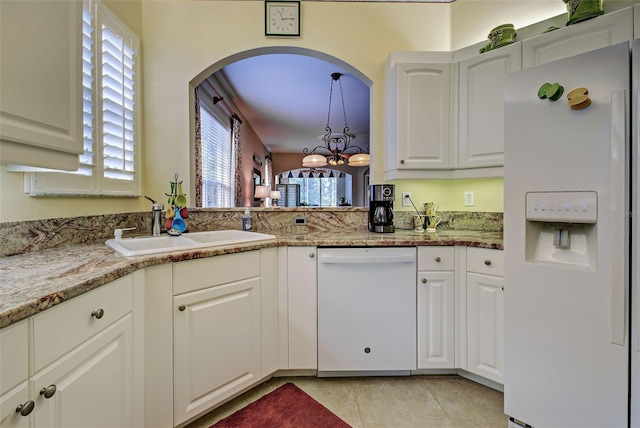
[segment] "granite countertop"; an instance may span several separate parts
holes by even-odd
[[[502,249],[502,233],[473,231],[441,231],[434,233],[407,231],[400,230],[394,233],[371,233],[367,231],[339,232],[315,232],[303,234],[277,234],[275,241],[194,250],[133,257],[124,257],[102,244],[72,246],[7,257],[0,259],[0,328],[7,326],[142,268],[160,264],[252,250],[276,246],[407,246],[458,245]]]

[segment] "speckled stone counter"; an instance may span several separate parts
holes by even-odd
[[[400,230],[395,233],[371,233],[365,230],[349,232],[321,232],[317,231],[304,233],[285,232],[276,234],[276,241],[166,253],[148,256],[124,257],[102,244],[78,245],[33,252],[0,259],[0,328],[25,318],[140,269],[153,265],[251,250],[275,246],[403,246],[458,245],[502,249],[502,232],[450,230],[433,233]]]

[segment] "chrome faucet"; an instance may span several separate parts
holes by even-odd
[[[145,198],[152,202],[152,211],[151,234],[154,236],[160,236],[162,228],[162,212],[164,209],[164,205],[159,203],[158,203],[146,195]]]

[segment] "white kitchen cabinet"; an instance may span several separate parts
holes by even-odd
[[[2,96],[0,115],[0,162],[5,163],[76,171],[79,161],[78,154],[83,153],[82,116],[82,1],[0,1],[0,92]]]
[[[261,279],[260,288],[260,307],[261,341],[261,378],[267,376],[278,370],[279,362],[279,301],[278,278],[278,262],[277,247],[260,249],[261,256],[260,261],[260,275]]]
[[[1,395],[0,396],[0,427],[5,428],[26,428],[30,426],[30,421],[33,417],[34,401],[29,398],[28,383],[26,380],[16,387]]]
[[[28,329],[27,320],[22,321],[0,330],[0,427],[5,428],[12,427],[28,427],[32,412],[31,408],[34,403],[29,397],[28,390]]]
[[[296,247],[287,248],[287,282],[288,304],[287,310],[288,316],[287,320],[288,330],[288,369],[294,370],[303,369],[317,370],[317,280],[317,248],[308,246]]]
[[[522,41],[522,68],[527,68],[609,46],[619,43],[632,40],[634,35],[634,23],[633,8],[626,8],[613,12],[607,13],[598,17],[594,18],[534,37]]]
[[[634,39],[636,39],[640,38],[640,5],[635,5],[633,8],[633,13],[634,19],[633,17],[634,27]]]
[[[458,110],[458,168],[469,168],[503,166],[504,154],[504,103],[503,96],[505,74],[521,69],[521,47],[519,42],[485,53],[458,63],[458,89],[459,93]]]
[[[261,378],[260,273],[260,250],[175,263],[173,267],[174,292],[181,291],[173,299],[174,333],[174,426],[181,424],[255,383]]]
[[[30,380],[30,389],[35,402],[34,423],[36,427],[118,427],[133,426],[134,422],[133,413],[140,410],[133,407],[132,344],[132,317],[130,313],[101,332],[34,376]],[[54,393],[48,399],[49,392]]]
[[[0,426],[67,427],[90,427],[136,426],[143,423],[142,388],[137,371],[141,369],[141,354],[134,349],[137,325],[134,310],[136,303],[134,284],[141,274],[137,273],[118,279],[0,331],[2,363],[1,367]],[[20,416],[19,405],[27,406],[30,401],[34,403],[32,412],[27,416]]]
[[[447,169],[451,167],[450,123],[451,53],[415,53],[411,54],[399,52],[390,54],[387,60],[385,76],[385,156],[384,170],[385,179],[420,178],[416,170],[433,169]]]
[[[477,248],[467,248],[467,255],[467,366],[467,370],[478,375],[501,384],[503,383],[504,357],[504,304],[502,251]]]
[[[455,276],[454,272],[455,260],[453,247],[418,247],[417,322],[417,369],[439,369],[455,367]]]

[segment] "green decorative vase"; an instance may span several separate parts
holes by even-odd
[[[571,25],[576,23],[596,17],[600,15],[604,14],[603,5],[603,0],[563,0],[567,7],[568,17],[567,25]]]
[[[513,24],[503,24],[492,29],[488,35],[489,43],[484,46],[480,49],[480,53],[486,52],[491,50],[505,46],[514,42],[517,35],[516,31]]]

